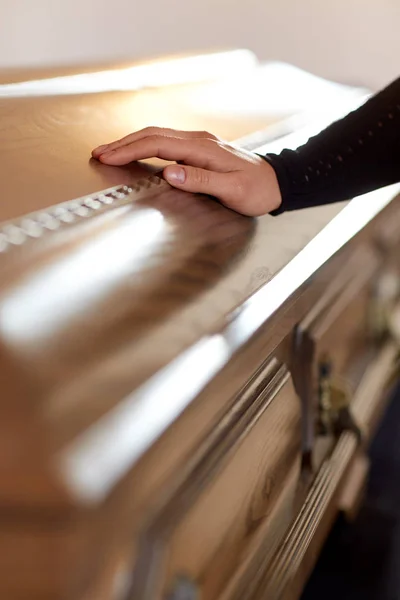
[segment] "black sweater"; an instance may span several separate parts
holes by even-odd
[[[283,150],[279,155],[269,154],[265,157],[273,167],[277,175],[282,197],[282,205],[276,213],[345,200],[378,188],[400,181],[400,78],[368,100],[365,104],[342,119],[334,123],[296,150]]]

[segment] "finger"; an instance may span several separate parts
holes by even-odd
[[[224,203],[229,204],[231,199],[235,198],[235,181],[231,173],[222,173],[196,167],[188,166],[171,165],[164,168],[163,175],[167,182],[174,187],[185,191],[210,195],[218,198]]]
[[[219,171],[233,170],[229,166],[229,153],[216,142],[212,140],[202,139],[185,139],[172,137],[158,136],[149,136],[130,144],[105,153],[100,156],[99,160],[105,164],[121,166],[137,160],[142,160],[155,157],[172,161],[182,161],[191,165],[203,168],[212,168]]]
[[[189,139],[196,138],[218,140],[218,137],[206,131],[190,131],[176,130],[168,128],[152,127],[148,127],[132,133],[112,143],[99,146],[92,151],[92,157],[97,158],[105,152],[111,151],[134,142],[153,135],[160,135],[170,137],[175,137]]]

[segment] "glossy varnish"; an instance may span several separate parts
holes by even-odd
[[[0,97],[1,160],[0,207],[0,366],[4,399],[0,408],[0,595],[10,599],[116,600],[180,598],[182,594],[200,594],[204,600],[297,597],[340,505],[340,493],[359,451],[356,437],[348,431],[322,439],[314,428],[318,415],[318,364],[328,352],[336,366],[335,376],[346,377],[353,387],[352,412],[368,440],[384,407],[384,390],[396,359],[397,341],[389,335],[380,344],[364,332],[374,287],[389,264],[396,270],[399,233],[393,224],[399,216],[395,188],[347,203],[279,216],[250,219],[229,211],[213,199],[172,190],[159,175],[160,164],[110,168],[89,159],[91,147],[148,124],[154,115],[182,128],[214,129],[215,119],[196,116],[185,103],[185,94],[200,88],[200,83],[167,89],[55,95]],[[255,120],[220,122],[216,132],[233,139],[250,132]]]

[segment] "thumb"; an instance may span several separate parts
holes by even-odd
[[[169,165],[163,170],[163,175],[167,182],[172,186],[193,193],[201,193],[221,198],[226,190],[227,182],[225,173],[217,173],[196,167],[176,165]]]

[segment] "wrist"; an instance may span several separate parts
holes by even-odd
[[[265,199],[265,213],[278,214],[282,208],[282,195],[277,175],[274,168],[264,156],[260,157],[264,160],[261,164],[263,170],[266,175],[266,184],[263,184],[264,191],[266,192]]]
[[[276,213],[281,210],[282,204],[282,196],[281,191],[276,173],[273,167],[268,163],[267,164],[270,171],[271,185],[269,213]]]

